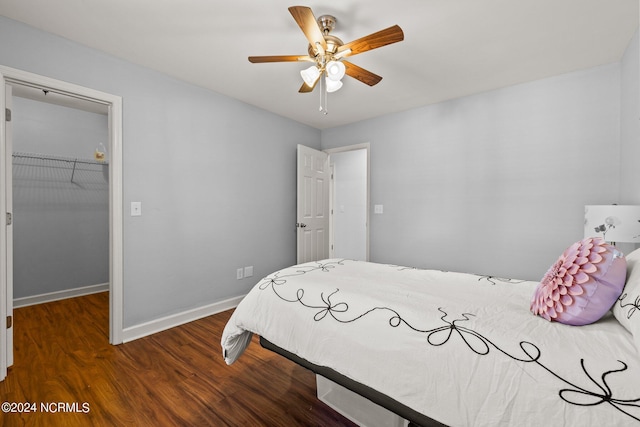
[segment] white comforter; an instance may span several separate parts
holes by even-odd
[[[628,332],[611,315],[592,325],[578,327],[549,322],[530,313],[528,304],[537,283],[474,275],[334,259],[298,265],[278,271],[261,280],[235,310],[222,335],[223,356],[229,365],[239,358],[254,333],[315,364],[330,367],[346,376],[371,387],[440,422],[452,426],[615,426],[640,425],[640,356]]]

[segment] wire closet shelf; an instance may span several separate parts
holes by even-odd
[[[25,167],[45,168],[50,172],[46,174],[48,179],[54,179],[76,183],[80,178],[84,182],[95,182],[93,183],[105,182],[104,174],[108,167],[108,161],[98,161],[91,159],[86,159],[45,154],[18,152],[12,153],[14,171],[14,175],[22,175],[18,172]]]

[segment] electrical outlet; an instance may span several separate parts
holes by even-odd
[[[253,275],[253,266],[248,266],[244,267],[244,277],[252,277]]]
[[[242,268],[238,268],[237,271],[237,280],[243,279],[244,275],[244,269]]]

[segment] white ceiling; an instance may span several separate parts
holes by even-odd
[[[344,0],[337,2],[311,0],[297,4],[311,7],[316,17],[325,14],[335,15],[338,22],[332,34],[347,42],[396,24],[404,30],[405,41],[350,57],[350,61],[384,77],[378,85],[371,87],[346,76],[341,91],[329,95],[327,116],[318,113],[319,93],[298,94],[301,83],[299,72],[309,63],[282,63],[250,64],[246,57],[268,55],[305,55],[308,42],[287,9],[296,2],[278,0],[0,0],[0,14],[124,59],[159,71],[320,129],[332,127],[411,108],[612,62],[619,61],[638,26],[639,0]]]

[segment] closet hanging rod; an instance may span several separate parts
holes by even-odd
[[[65,162],[69,163],[78,164],[106,165],[109,163],[106,161],[101,161],[101,162],[94,160],[65,157],[49,155],[28,153],[21,153],[17,152],[12,154],[12,157],[16,158],[20,158],[42,160],[49,160]]]

